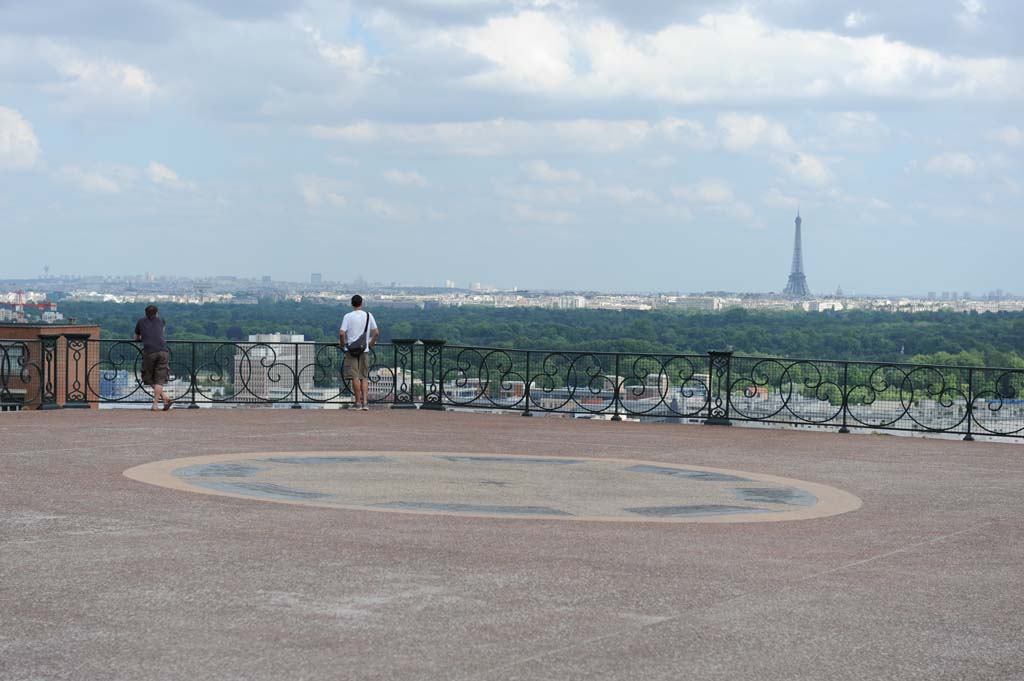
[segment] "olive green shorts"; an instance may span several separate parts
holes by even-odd
[[[355,357],[348,353],[344,355],[342,374],[344,379],[349,380],[368,380],[370,362],[369,361],[369,352],[365,351],[359,357]]]

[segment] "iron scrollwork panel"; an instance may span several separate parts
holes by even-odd
[[[731,376],[729,401],[732,418],[741,420],[822,425],[840,425],[844,406],[844,364],[839,362],[740,357],[733,356],[731,360]]]
[[[138,343],[122,340],[102,340],[91,342],[96,351],[89,355],[96,359],[87,369],[89,399],[93,401],[113,403],[126,403],[151,401],[153,395],[145,390],[141,378],[142,350]]]
[[[708,376],[697,369],[706,361],[703,356],[667,355],[621,355],[618,362],[620,377],[619,401],[622,411],[631,416],[650,417],[689,418],[698,416],[708,408]]]
[[[443,367],[440,381],[442,397],[445,403],[467,407],[484,407],[494,409],[520,409],[524,407],[526,394],[525,351],[463,347],[450,347],[445,349],[446,362]]]
[[[985,434],[1005,436],[1024,436],[1024,369],[973,369],[973,383],[974,391],[971,397],[971,416],[974,426]]]
[[[970,403],[968,370],[956,368],[920,365],[858,363],[849,363],[846,391],[847,415],[855,426],[866,428],[958,433],[966,432]]]
[[[37,406],[42,403],[43,395],[43,347],[41,341],[30,341],[16,340],[6,341],[0,340],[0,409],[19,409],[25,406]]]
[[[622,380],[614,373],[615,355],[596,353],[574,353],[562,352],[540,353],[533,352],[531,359],[529,406],[532,411],[596,414],[614,411],[617,389]]]

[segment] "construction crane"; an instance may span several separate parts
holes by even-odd
[[[16,298],[14,302],[0,301],[0,305],[4,306],[13,307],[16,322],[22,323],[26,323],[25,308],[34,308],[43,311],[56,309],[56,304],[52,302],[48,301],[37,303],[25,302],[24,293],[21,289],[15,292]]]

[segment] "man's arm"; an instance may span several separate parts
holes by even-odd
[[[339,333],[339,343],[343,348],[346,344],[346,334],[344,330],[340,328]]]
[[[135,335],[134,340],[137,342],[142,340],[140,330],[139,324],[137,323],[134,331]]]
[[[377,342],[379,335],[379,329],[374,328],[372,333],[372,337],[369,342],[369,347],[373,347]]]

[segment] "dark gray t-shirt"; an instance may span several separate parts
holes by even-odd
[[[135,329],[135,334],[141,337],[143,344],[143,353],[149,353],[164,351],[168,351],[164,333],[165,321],[159,317],[150,318],[144,317],[138,320]]]

